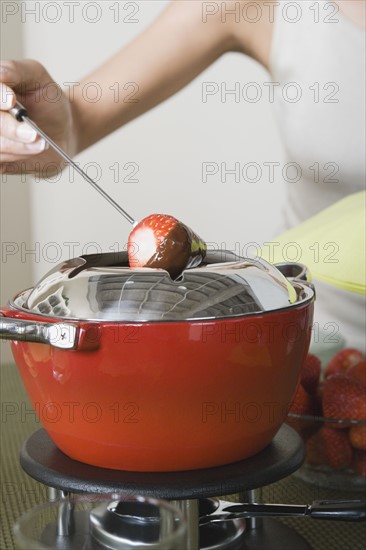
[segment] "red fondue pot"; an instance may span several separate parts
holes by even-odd
[[[8,307],[1,310],[0,338],[12,340],[12,350],[25,387],[43,426],[58,447],[71,458],[100,467],[136,471],[173,471],[213,467],[244,459],[258,452],[270,443],[283,422],[297,385],[300,369],[308,351],[313,315],[314,291],[308,283],[297,278],[303,268],[297,264],[275,267],[264,261],[240,258],[227,251],[208,252],[205,265],[185,271],[179,279],[173,281],[166,271],[159,269],[129,269],[126,253],[84,256],[63,263],[48,274],[32,289],[20,293]],[[288,280],[282,272],[291,274]]]

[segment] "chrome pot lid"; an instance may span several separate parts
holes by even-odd
[[[296,306],[314,298],[314,291],[307,284],[296,279],[297,272],[303,269],[297,264],[286,264],[278,268],[261,259],[240,258],[230,251],[208,251],[205,263],[198,267],[186,270],[174,281],[165,270],[146,268],[128,268],[127,252],[87,255],[63,262],[51,271],[31,290],[18,296],[13,305],[18,309],[54,318],[92,320],[116,322],[176,321],[226,318],[270,312]],[[286,278],[283,273],[290,276]]]

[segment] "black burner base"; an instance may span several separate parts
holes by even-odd
[[[289,426],[283,425],[269,446],[251,458],[221,467],[200,470],[160,473],[128,472],[98,468],[70,459],[57,448],[42,428],[30,436],[23,445],[20,456],[20,464],[27,474],[45,485],[73,493],[109,494],[116,493],[122,497],[131,494],[136,494],[170,500],[206,498],[232,494],[253,489],[273,483],[291,474],[300,467],[304,459],[304,447],[300,436]]]

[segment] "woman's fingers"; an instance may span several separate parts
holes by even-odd
[[[38,154],[46,149],[48,145],[43,139],[39,137],[36,131],[24,122],[19,122],[11,115],[7,111],[14,106],[16,99],[14,92],[5,84],[0,84],[0,162],[10,162],[15,158],[23,158],[28,155]]]
[[[19,157],[24,158],[30,155],[36,155],[44,151],[48,148],[48,144],[42,139],[37,139],[37,141],[30,143],[23,143],[19,141],[14,141],[3,136],[0,136],[0,162],[6,162],[14,160],[14,157]]]
[[[12,108],[15,104],[16,101],[15,94],[11,88],[2,82],[0,85],[0,109],[3,110],[8,110]]]
[[[0,126],[1,136],[8,139],[20,141],[26,143],[30,143],[34,142],[37,138],[38,133],[24,122],[18,122],[13,116],[6,112],[0,110]]]
[[[6,60],[0,62],[0,82],[6,84],[17,92],[24,93],[38,89],[41,86],[51,81],[49,74],[41,64],[33,60],[22,60],[18,61]]]
[[[26,122],[18,122],[13,116],[6,112],[2,111],[0,114],[0,131],[1,161],[6,161],[9,155],[23,156],[37,154],[47,149],[48,145],[43,138],[40,137],[34,129],[28,126]]]
[[[64,167],[64,161],[48,145],[46,141],[34,131],[26,119],[22,122],[17,120],[9,111],[15,104],[17,100],[25,106],[31,119],[36,121],[42,129],[64,149],[74,148],[72,109],[68,99],[61,91],[60,100],[56,102],[49,102],[42,92],[50,86],[60,89],[43,66],[34,60],[24,60],[20,61],[0,61],[0,173],[7,174],[27,173],[42,174],[45,167],[47,175],[53,171],[60,170]]]

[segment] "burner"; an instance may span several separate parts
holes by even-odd
[[[184,538],[185,534],[184,525],[181,521],[182,517],[170,504],[145,497],[138,497],[143,507],[146,500],[150,501],[149,506],[155,508],[155,512],[150,518],[141,510],[138,516],[130,516],[131,511],[136,512],[136,504],[131,496],[130,503],[123,502],[125,516],[122,515],[119,533],[120,537],[116,537],[113,522],[105,513],[107,508],[116,507],[119,503],[101,501],[92,503],[84,501],[71,503],[51,504],[39,506],[22,516],[15,526],[15,532],[17,547],[24,550],[34,548],[45,550],[140,550],[144,549],[189,550],[258,550],[312,550],[303,538],[291,529],[271,519],[261,520],[256,529],[246,530],[243,520],[229,521],[220,526],[214,524],[200,528],[200,546],[189,546]],[[158,515],[164,509],[165,519],[165,528],[160,525]],[[69,533],[65,529],[65,523],[69,523]],[[127,507],[132,502],[132,511]]]
[[[58,504],[56,519],[44,523],[40,536],[46,548],[61,550],[96,550],[113,546],[99,546],[89,533],[89,522],[93,520],[96,503],[87,510],[81,508],[81,503],[88,500],[88,495],[97,495],[97,500],[103,499],[102,512],[108,509],[108,500],[118,499],[121,504],[109,503],[120,515],[120,521],[127,521],[131,513],[130,503],[131,495],[149,498],[169,500],[180,512],[187,523],[187,542],[182,546],[161,546],[165,548],[192,550],[274,550],[280,548],[284,550],[311,550],[303,538],[291,529],[271,519],[233,519],[220,523],[209,523],[199,526],[198,517],[213,513],[217,505],[212,497],[244,492],[250,500],[253,489],[276,482],[297,470],[303,462],[304,450],[301,438],[289,427],[284,424],[269,446],[253,457],[236,463],[210,469],[175,472],[129,472],[98,468],[70,459],[57,448],[43,429],[37,430],[23,445],[20,457],[21,466],[32,477],[48,486],[59,490],[65,499]],[[105,525],[111,525],[111,513],[108,512],[99,525],[103,536]],[[145,525],[147,537],[151,536],[155,528],[151,524]],[[132,548],[158,548],[158,546],[138,546]],[[69,493],[75,493],[75,503],[69,498]],[[139,522],[146,523],[146,518],[142,517]],[[72,524],[75,528],[68,530],[67,526]],[[101,540],[108,540],[108,535],[104,535]],[[130,546],[118,546],[118,548],[130,548]]]

